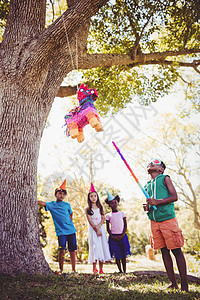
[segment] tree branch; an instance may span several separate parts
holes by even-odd
[[[99,67],[110,67],[116,65],[125,65],[129,67],[130,68],[134,67],[138,65],[153,64],[159,64],[164,63],[166,58],[170,56],[171,57],[176,57],[182,55],[200,53],[200,49],[184,49],[186,50],[158,52],[143,54],[132,59],[130,55],[126,54],[117,54],[113,53],[105,54],[87,54],[86,56],[82,57],[79,58],[80,66],[79,64],[80,69],[89,69]],[[188,63],[180,62],[181,66],[188,66],[192,67],[192,63]],[[175,63],[179,63],[179,62],[172,62]]]
[[[193,85],[192,84],[192,82],[189,82],[184,79],[179,73],[178,76],[184,83],[185,83],[189,86]]]
[[[193,68],[194,68],[196,72],[200,74],[200,72],[197,68],[200,64],[200,60],[194,60],[193,63]]]
[[[196,60],[194,60],[194,61],[190,63],[191,62],[179,62],[175,61],[163,60],[165,61],[160,61],[161,64],[170,65],[178,64],[179,66],[184,67],[190,67],[194,68],[195,71],[200,74],[200,72],[197,67],[200,65],[200,61]],[[156,59],[155,61],[145,62],[144,63],[145,64],[157,64],[159,63]],[[138,63],[137,65],[141,65],[142,63]]]
[[[27,69],[34,68],[37,64],[40,69],[46,68],[50,64],[52,60],[59,59],[64,56],[65,56],[69,59],[71,53],[73,57],[77,55],[76,50],[76,39],[75,35],[78,31],[81,28],[90,21],[90,18],[104,5],[109,1],[107,0],[83,0],[81,1],[73,1],[67,10],[57,19],[39,36],[37,40],[33,40],[31,44],[29,45],[29,49],[33,54],[24,64],[23,68],[25,73]],[[81,36],[78,43],[81,44]],[[69,44],[71,49],[69,50]]]
[[[140,65],[144,64],[142,65],[149,64],[147,65],[152,64],[162,64],[171,65],[178,64],[179,66],[186,67],[190,67],[194,68],[194,62],[179,62],[175,61],[163,60],[157,61],[159,60],[151,60],[153,61],[149,61],[142,63],[138,63],[133,66]]]
[[[75,0],[66,0],[68,7],[70,7],[73,3]]]
[[[57,93],[56,97],[60,97],[62,98],[71,96],[76,94],[77,91],[77,87],[65,86],[61,86],[59,89],[58,93]]]
[[[148,15],[147,20],[141,29],[141,30],[139,33],[136,29],[136,27],[133,21],[133,19],[129,9],[127,9],[125,13],[127,16],[129,20],[130,25],[135,35],[135,41],[134,46],[130,51],[133,60],[135,58],[137,54],[140,55],[142,55],[142,50],[141,52],[140,46],[139,44],[142,37],[144,31],[149,22],[152,17],[152,14]]]

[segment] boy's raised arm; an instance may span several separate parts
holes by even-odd
[[[38,205],[46,207],[44,206],[46,206],[46,202],[38,200]]]

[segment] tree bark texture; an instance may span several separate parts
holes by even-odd
[[[101,6],[107,2],[102,0],[90,0],[73,1],[65,13],[45,30],[45,14],[46,0],[11,0],[9,16],[0,50],[0,124],[1,128],[0,175],[0,241],[0,273],[16,274],[22,272],[31,274],[36,273],[43,273],[47,274],[52,272],[44,258],[39,239],[37,199],[37,165],[41,138],[45,124],[55,97],[62,82],[67,73],[73,69],[71,58],[74,54],[77,44],[76,34],[80,33],[80,25],[87,30],[92,15],[96,13]],[[86,46],[86,34],[77,42],[80,50]]]

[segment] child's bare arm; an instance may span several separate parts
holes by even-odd
[[[110,227],[110,223],[107,219],[106,221],[106,225],[107,231],[110,236],[113,240],[118,240],[118,238],[112,235]]]
[[[46,207],[46,202],[38,200],[38,205],[45,207]]]
[[[111,235],[110,224],[110,223],[107,219],[106,222],[106,226],[108,234]]]
[[[103,224],[104,224],[105,220],[105,215],[101,215],[101,222],[97,225],[96,226],[97,229],[100,229]]]
[[[127,224],[126,217],[124,217],[123,220],[124,224],[124,228],[122,234],[117,236],[118,240],[121,240],[124,236],[127,230]]]
[[[92,220],[92,219],[90,215],[88,215],[87,211],[87,207],[85,210],[86,216],[88,220],[89,223],[95,231],[97,231],[96,227],[93,221]]]
[[[102,234],[99,228],[97,228],[97,227],[92,220],[91,216],[89,215],[88,215],[87,211],[87,207],[85,210],[86,216],[88,220],[89,223],[97,234],[97,236],[101,236]]]
[[[157,199],[151,198],[147,199],[147,203],[150,205],[160,205],[167,204],[177,201],[178,199],[177,193],[173,184],[171,180],[168,176],[166,176],[164,181],[166,186],[168,189],[171,196],[168,197],[163,199]]]

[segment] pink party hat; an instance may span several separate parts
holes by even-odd
[[[96,192],[95,188],[94,187],[92,181],[91,183],[90,192],[89,190],[90,194],[92,192]]]

